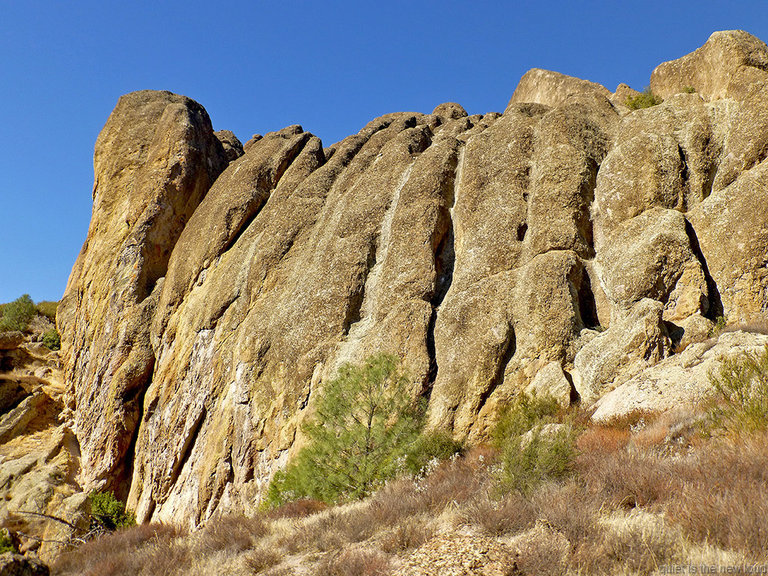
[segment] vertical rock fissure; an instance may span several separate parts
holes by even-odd
[[[463,145],[459,150],[452,185],[448,187],[452,193],[450,198],[446,199],[448,206],[448,227],[435,252],[435,289],[431,301],[432,308],[428,326],[426,343],[429,360],[429,370],[425,384],[426,388],[422,395],[427,395],[431,390],[432,384],[436,380],[439,367],[437,361],[435,338],[435,328],[439,309],[452,283],[455,263],[455,238],[454,211],[459,193],[465,153]]]
[[[690,221],[686,217],[685,222],[685,230],[690,243],[691,250],[699,262],[701,266],[706,282],[708,294],[708,308],[703,315],[712,321],[716,321],[717,317],[724,315],[724,308],[718,287],[708,268],[707,262],[700,247],[697,234]]]
[[[514,327],[510,324],[507,328],[507,333],[506,338],[501,347],[497,366],[493,377],[486,388],[481,394],[478,402],[477,411],[479,413],[491,395],[497,388],[503,384],[505,376],[506,368],[510,362],[516,351],[516,337]]]
[[[686,155],[681,145],[678,144],[678,151],[680,162],[680,167],[681,195],[678,201],[678,208],[682,211],[686,211],[688,207],[688,199],[690,195],[690,182],[688,164]]]
[[[184,466],[190,457],[205,418],[207,411],[204,405],[189,430],[187,434],[179,454],[178,458],[173,466],[167,481],[168,490],[175,486]],[[167,497],[167,494],[162,495]]]
[[[595,256],[593,221],[591,217],[592,207],[594,201],[597,184],[597,177],[600,167],[597,161],[592,158],[587,158],[587,168],[588,172],[587,176],[582,182],[582,187],[580,196],[585,199],[584,209],[578,214],[579,221],[577,225],[580,232],[586,244],[587,252],[586,256],[590,258]]]

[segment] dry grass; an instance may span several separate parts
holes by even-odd
[[[191,536],[167,526],[141,526],[105,537],[62,556],[51,573],[110,576],[120,574],[162,574],[166,576],[201,573],[200,557],[211,566],[222,564],[232,574],[266,574],[383,575],[413,551],[448,529],[458,529],[500,541],[516,549],[516,566],[521,574],[652,574],[662,565],[695,561],[712,563],[768,562],[768,432],[696,437],[696,417],[682,412],[654,418],[639,413],[609,423],[587,427],[577,440],[578,455],[569,478],[547,482],[526,493],[512,491],[500,495],[494,483],[495,452],[487,447],[471,450],[466,456],[441,464],[424,477],[396,479],[366,501],[327,509],[314,501],[301,501],[255,517],[219,518]]]
[[[269,511],[266,516],[270,519],[289,518],[304,518],[323,511],[327,509],[328,505],[324,502],[317,500],[305,499],[301,499],[296,501],[288,502],[280,506]]]
[[[404,552],[419,547],[435,535],[435,528],[430,523],[428,517],[417,517],[407,519],[399,523],[389,532],[384,535],[380,541],[380,546],[383,551],[391,554]]]
[[[261,538],[269,532],[268,526],[262,517],[248,517],[240,515],[234,515],[214,519],[208,522],[198,535],[195,546],[203,553],[211,553],[221,551],[235,553],[247,550],[255,546]]]
[[[52,567],[52,574],[87,576],[119,576],[140,573],[145,566],[157,567],[157,574],[176,574],[179,567],[189,560],[187,549],[175,547],[174,540],[186,534],[175,527],[161,524],[147,524],[118,531],[89,542],[60,556]]]
[[[461,518],[467,524],[479,528],[482,533],[491,536],[499,536],[519,533],[531,527],[536,519],[535,509],[530,501],[517,492],[508,493],[498,500],[490,491],[484,491],[474,499],[467,503],[461,510]]]
[[[315,574],[319,576],[384,576],[390,570],[390,558],[382,552],[354,548],[356,549],[346,549],[336,553],[329,554],[318,564]]]

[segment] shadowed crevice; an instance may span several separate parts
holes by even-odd
[[[703,315],[714,322],[719,317],[724,315],[724,308],[719,290],[710,272],[705,258],[699,244],[698,238],[691,222],[686,217],[685,222],[685,230],[689,240],[691,249],[701,266],[706,280],[708,296],[704,306],[705,309]]]
[[[505,372],[508,365],[516,351],[516,334],[513,326],[509,324],[507,335],[505,340],[501,347],[500,353],[494,376],[487,387],[480,396],[478,403],[477,412],[479,413],[493,392],[504,383]]]

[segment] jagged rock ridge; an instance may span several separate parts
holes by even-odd
[[[538,69],[525,74],[504,113],[469,116],[458,104],[442,104],[432,114],[398,113],[375,119],[357,134],[329,147],[296,125],[240,145],[232,133],[214,133],[202,106],[177,95],[146,91],[122,97],[96,144],[93,218],[88,237],[74,269],[58,316],[76,434],[82,453],[79,480],[83,487],[130,485],[129,502],[140,518],[198,523],[216,512],[251,508],[273,473],[302,441],[296,434],[319,388],[340,364],[383,351],[400,355],[413,379],[414,392],[429,397],[429,424],[473,440],[483,438],[499,407],[525,387],[551,386],[569,399],[593,402],[672,354],[674,345],[705,335],[719,315],[738,320],[764,319],[768,305],[768,205],[765,201],[768,141],[768,47],[744,32],[719,32],[693,54],[656,68],[651,85],[667,99],[659,106],[632,112],[625,105],[626,86],[613,94],[597,84]]]

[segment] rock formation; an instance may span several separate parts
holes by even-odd
[[[297,125],[241,143],[229,132],[214,132],[203,107],[184,97],[147,90],[122,97],[96,143],[93,219],[58,314],[74,429],[81,452],[79,481],[84,489],[130,486],[129,503],[140,519],[199,523],[218,511],[248,510],[257,502],[267,482],[301,442],[299,427],[319,389],[341,364],[381,351],[400,355],[412,379],[414,393],[429,398],[428,425],[474,441],[483,437],[500,407],[524,389],[551,390],[563,401],[594,402],[615,390],[631,387],[678,346],[706,334],[720,315],[735,321],[765,320],[768,303],[768,162],[768,47],[744,32],[721,32],[692,54],[656,68],[650,86],[666,100],[656,107],[633,111],[624,105],[631,90],[622,84],[614,95],[597,84],[538,69],[525,74],[503,114],[469,115],[457,104],[441,104],[431,114],[395,113],[374,120],[359,132],[329,147]]]

